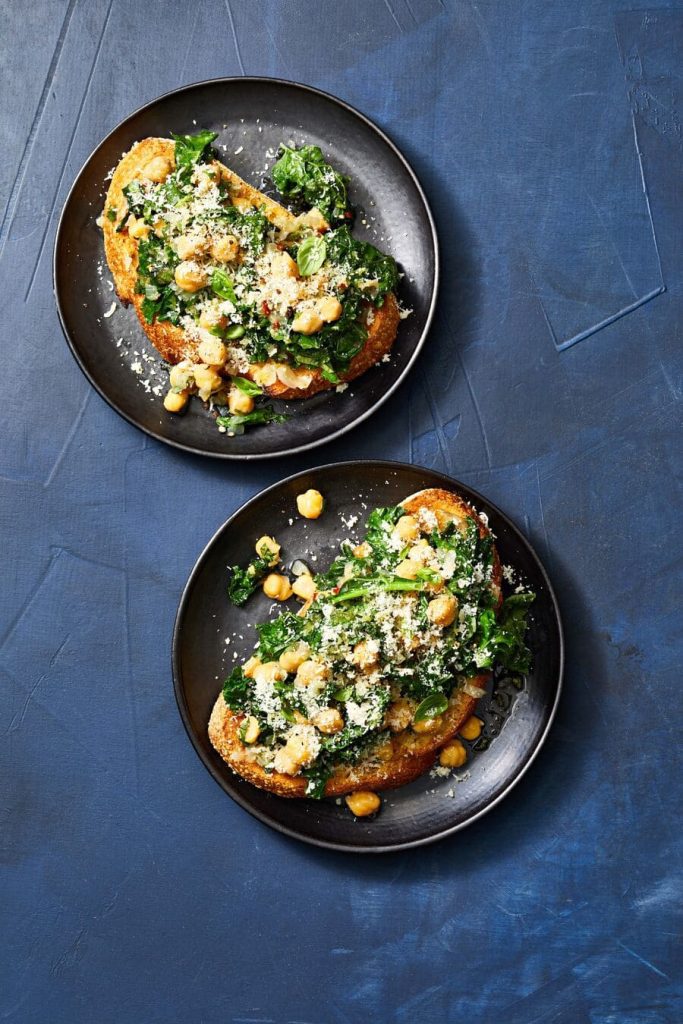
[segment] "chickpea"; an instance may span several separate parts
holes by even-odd
[[[171,387],[175,389],[184,390],[189,387],[193,379],[193,368],[189,365],[178,364],[173,366],[170,371],[169,376]]]
[[[415,709],[415,702],[405,698],[399,698],[391,704],[390,704],[385,715],[385,724],[391,731],[396,733],[401,732],[408,728],[412,721]]]
[[[295,317],[291,324],[292,330],[298,333],[306,335],[311,335],[318,332],[323,327],[323,319],[313,310],[305,310]]]
[[[202,364],[196,364],[193,372],[195,383],[198,389],[199,396],[206,401],[212,393],[220,390],[224,383],[223,378],[219,376],[213,368]]]
[[[218,329],[222,330],[226,328],[228,322],[226,317],[214,310],[206,309],[201,312],[199,320],[199,326],[208,331]],[[204,362],[210,362],[206,358]]]
[[[141,173],[144,178],[155,183],[161,183],[166,179],[173,169],[173,163],[168,157],[158,156],[152,159],[146,164]]]
[[[192,293],[199,291],[208,284],[208,275],[206,271],[195,263],[191,261],[183,261],[176,267],[174,276],[177,286],[184,291]]]
[[[292,596],[292,587],[287,577],[279,574],[272,573],[267,576],[263,582],[263,592],[268,597],[280,601],[286,601]]]
[[[388,738],[379,745],[375,747],[374,756],[378,761],[385,762],[391,760],[394,755],[394,748],[392,739]]]
[[[307,686],[317,686],[325,683],[329,675],[329,669],[324,665],[319,662],[311,660],[306,660],[299,666],[295,680],[298,685]]]
[[[420,563],[426,563],[434,552],[433,549],[427,540],[423,538],[417,541],[410,549],[408,553],[408,558],[413,561]]]
[[[393,531],[394,536],[403,543],[407,543],[418,540],[420,532],[418,522],[413,516],[405,515],[398,519]]]
[[[299,643],[283,652],[279,658],[279,665],[288,673],[295,673],[299,668],[307,659],[310,653],[310,646],[301,640]]]
[[[182,235],[175,239],[174,244],[175,251],[181,260],[190,260],[195,256],[203,253],[206,249],[206,240],[198,234],[191,235]]]
[[[306,573],[296,579],[293,585],[293,591],[295,595],[305,601],[312,601],[316,594],[316,586],[312,576]]]
[[[280,557],[281,545],[272,537],[267,535],[263,535],[256,541],[255,548],[256,553],[261,557],[265,558],[269,557],[268,565],[273,568],[278,562]]]
[[[239,243],[234,236],[229,235],[217,238],[212,241],[210,249],[211,256],[218,262],[229,262],[235,260],[239,253],[240,249]]]
[[[255,716],[248,716],[243,725],[241,730],[242,740],[244,744],[252,744],[256,742],[260,734],[260,727],[258,721]]]
[[[274,255],[271,262],[271,266],[274,276],[283,277],[294,278],[298,277],[298,266],[296,262],[289,253],[282,251]]]
[[[287,751],[286,746],[277,751],[273,761],[273,766],[276,772],[292,776],[298,773],[300,766],[292,755]]]
[[[262,387],[268,387],[274,385],[277,379],[277,374],[275,365],[271,363],[266,364],[250,366],[251,377],[255,383]]]
[[[215,337],[200,342],[197,351],[202,362],[212,366],[221,366],[227,357],[227,350],[224,344],[219,338]]]
[[[460,729],[460,735],[465,739],[471,741],[477,739],[481,734],[483,727],[482,721],[476,716],[471,716]]]
[[[316,307],[317,313],[325,323],[333,322],[339,319],[343,311],[341,302],[335,296],[330,296],[318,301]]]
[[[322,733],[328,735],[334,734],[342,730],[344,726],[344,721],[342,716],[338,710],[334,708],[325,708],[313,716],[312,722],[318,729]]]
[[[427,606],[427,616],[433,624],[444,628],[450,626],[454,621],[458,611],[458,602],[455,596],[447,592],[438,596],[429,602]]]
[[[277,752],[273,763],[276,771],[282,771],[288,774],[297,774],[301,767],[307,766],[315,757],[317,751],[316,734],[312,726],[297,726],[290,735],[284,747]]]
[[[364,670],[370,670],[378,665],[379,659],[379,648],[376,641],[369,640],[357,643],[354,647],[351,658],[352,663]]]
[[[418,572],[421,568],[420,564],[409,559],[405,559],[398,564],[394,570],[395,574],[401,578],[409,580],[414,580],[416,577]]]
[[[138,240],[147,238],[150,233],[151,229],[142,219],[138,219],[131,215],[128,219],[127,226],[129,237]]]
[[[439,762],[442,766],[447,767],[456,768],[462,766],[467,760],[467,750],[459,740],[454,740],[444,746],[439,755]]]
[[[248,678],[253,678],[255,670],[263,664],[257,656],[251,656],[243,666],[242,670],[244,675]]]
[[[345,801],[352,813],[357,817],[363,817],[371,815],[377,812],[381,805],[381,799],[377,794],[371,791],[356,791],[346,796]]]
[[[198,195],[204,195],[210,191],[217,183],[221,177],[210,170],[202,168],[198,168],[193,177],[196,191]]]
[[[308,211],[300,216],[298,219],[301,224],[312,228],[317,231],[327,231],[329,228],[329,224],[317,207],[313,207]]]
[[[412,727],[413,731],[419,734],[425,734],[434,731],[441,722],[441,717],[423,719],[417,722],[412,722]]]
[[[311,383],[314,377],[311,373],[301,370],[296,370],[286,365],[276,365],[276,372],[277,378],[287,387],[299,390],[306,390]]]
[[[231,414],[235,415],[248,414],[254,409],[254,398],[248,395],[236,388],[231,388],[228,394],[228,407]]]
[[[324,500],[322,494],[318,491],[314,489],[310,489],[297,497],[296,501],[299,514],[308,519],[317,519],[321,514],[323,510]]]
[[[268,662],[256,666],[253,672],[252,678],[258,683],[270,683],[281,682],[285,680],[287,674],[277,662]]]
[[[164,407],[168,412],[175,413],[179,413],[186,407],[188,400],[188,393],[184,391],[178,392],[171,390],[166,395],[164,398]]]
[[[352,549],[353,556],[356,558],[365,558],[369,556],[372,552],[371,545],[367,542],[363,542]]]

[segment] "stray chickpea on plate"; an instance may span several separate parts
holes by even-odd
[[[358,544],[342,543],[340,553],[324,572],[311,573],[303,555],[292,563],[292,577],[278,570],[282,549],[276,538],[264,535],[255,542],[256,557],[245,566],[232,566],[226,591],[231,602],[243,606],[258,589],[275,602],[301,601],[298,611],[288,608],[256,627],[257,641],[250,657],[233,669],[215,703],[209,724],[209,741],[231,769],[256,786],[283,797],[343,797],[356,818],[374,815],[382,806],[378,791],[404,785],[438,764],[445,771],[464,765],[468,753],[462,741],[476,739],[483,725],[474,712],[496,665],[521,673],[528,671],[531,656],[525,641],[528,609],[535,595],[523,588],[503,600],[501,563],[486,519],[454,492],[431,487],[413,494],[395,506],[375,508],[368,517],[365,539]],[[296,499],[299,514],[314,521],[324,514],[324,497],[311,488]]]

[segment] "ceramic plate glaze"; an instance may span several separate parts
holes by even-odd
[[[419,467],[390,462],[352,462],[326,466],[295,475],[254,496],[219,529],[197,561],[182,595],[173,636],[173,669],[177,703],[191,742],[212,776],[235,801],[260,820],[286,834],[317,845],[356,852],[382,852],[425,844],[450,834],[481,816],[507,794],[528,768],[546,736],[558,702],[563,666],[563,643],[559,611],[548,577],[531,546],[507,517],[481,495],[443,475]],[[440,486],[457,492],[488,516],[503,565],[511,565],[536,595],[530,616],[529,643],[533,653],[533,667],[520,691],[502,676],[494,680],[476,711],[486,722],[482,738],[476,742],[465,767],[446,779],[425,775],[405,787],[384,792],[381,812],[373,819],[355,820],[344,804],[330,800],[285,799],[262,791],[232,773],[208,742],[207,726],[213,704],[232,665],[249,657],[256,638],[252,623],[268,619],[271,602],[258,591],[241,610],[232,606],[226,597],[227,567],[251,559],[255,540],[263,534],[274,535],[282,545],[285,564],[302,557],[316,570],[325,570],[336,555],[341,538],[355,539],[363,536],[366,517],[374,507],[396,504],[420,489]],[[295,496],[311,487],[321,490],[326,503],[323,515],[314,522],[297,515]]]
[[[119,414],[154,438],[183,449],[220,458],[243,459],[272,457],[314,447],[346,432],[377,409],[403,380],[423,343],[433,315],[438,279],[438,247],[432,215],[416,176],[397,148],[371,121],[338,99],[306,86],[274,79],[234,78],[203,82],[166,94],[128,117],[99,145],[83,167],[67,199],[57,232],[54,261],[54,286],[61,323],[74,356],[92,385]],[[133,143],[146,137],[195,132],[202,127],[219,132],[215,145],[225,163],[251,184],[275,196],[266,169],[281,142],[320,144],[329,162],[350,178],[350,200],[357,213],[354,233],[394,255],[404,276],[398,289],[400,301],[414,312],[401,322],[390,360],[371,369],[343,393],[327,392],[301,402],[275,403],[277,408],[292,415],[285,424],[271,424],[232,438],[220,433],[200,401],[194,399],[184,416],[166,414],[161,403],[169,382],[159,356],[147,340],[133,309],[116,304],[104,255],[102,234],[95,221],[101,212],[109,173]]]

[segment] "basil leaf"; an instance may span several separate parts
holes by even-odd
[[[234,303],[237,301],[232,280],[222,269],[216,268],[213,272],[211,279],[211,286],[215,295],[224,300],[228,300]]]
[[[321,268],[325,260],[327,252],[327,247],[325,241],[321,236],[314,235],[305,239],[298,248],[297,257],[297,263],[301,276],[310,276]]]
[[[217,137],[218,133],[205,130],[193,135],[178,135],[171,133],[175,143],[175,157],[176,165],[180,168],[187,168],[194,165],[207,155],[207,151],[210,145]]]
[[[448,699],[441,693],[434,693],[424,699],[419,705],[414,716],[414,722],[418,722],[437,717],[443,714],[448,709]]]
[[[250,396],[257,396],[263,394],[263,390],[259,385],[248,379],[240,377],[233,377],[231,383],[243,393]]]

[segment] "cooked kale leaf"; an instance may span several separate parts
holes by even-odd
[[[315,799],[320,799],[324,798],[326,785],[333,772],[331,767],[320,761],[316,761],[314,764],[302,771],[303,776],[307,779],[306,796]]]
[[[238,666],[233,669],[230,675],[225,681],[223,689],[223,696],[226,703],[233,711],[239,711],[248,710],[251,705],[251,698],[250,681],[244,674],[242,668]]]
[[[285,610],[276,620],[256,625],[259,636],[258,654],[262,661],[270,661],[277,660],[284,651],[301,638],[308,625],[305,619]]]
[[[292,149],[282,144],[280,148],[281,154],[273,169],[272,175],[274,184],[283,197],[301,202],[305,206],[317,208],[330,223],[336,223],[350,217],[347,192],[347,179],[329,165],[325,160],[320,147],[312,145]]]
[[[405,510],[399,506],[374,509],[368,518],[367,525],[366,541],[370,544],[376,559],[380,561],[387,560],[391,555],[390,538],[393,528],[400,518],[405,514]]]
[[[390,256],[382,253],[370,243],[362,241],[353,237],[348,227],[344,225],[326,235],[327,257],[330,261],[343,268],[349,276],[352,286],[370,279],[377,282],[372,294],[375,305],[381,306],[387,293],[395,290],[398,282],[398,272],[395,260]]]
[[[352,358],[363,348],[368,336],[366,328],[357,320],[360,310],[360,301],[351,294],[344,302],[341,317],[336,321],[325,325],[321,330],[310,336],[292,333],[282,349],[283,355],[296,366],[321,369],[325,378],[333,382],[338,381],[338,375],[346,370]]]
[[[271,554],[266,550],[261,553],[244,568],[237,565],[230,567],[230,577],[228,585],[228,599],[237,606],[243,605],[255,590],[271,566]]]
[[[244,433],[245,427],[258,424],[277,423],[285,422],[289,417],[285,414],[276,413],[271,407],[264,407],[245,414],[238,414],[218,417],[216,422],[220,426],[224,427],[229,434],[234,435],[238,435]]]
[[[192,135],[178,135],[171,133],[175,143],[175,155],[176,167],[185,168],[191,167],[208,156],[211,143],[217,138],[218,133],[205,130]]]
[[[531,653],[526,643],[528,606],[535,600],[535,594],[531,592],[523,592],[510,596],[504,601],[497,619],[492,609],[486,609],[480,614],[475,639],[476,646],[475,661],[478,668],[489,668],[496,664],[513,672],[523,674],[529,672],[531,661]]]
[[[157,319],[177,324],[183,311],[174,278],[174,270],[179,259],[172,248],[161,239],[153,235],[139,241],[138,252],[138,276],[136,284],[136,291],[143,296],[142,311],[148,324]]]

